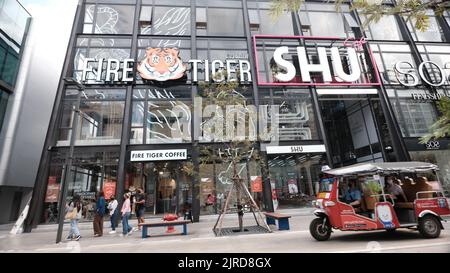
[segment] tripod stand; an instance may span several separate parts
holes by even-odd
[[[253,214],[255,220],[258,227],[266,232],[271,232],[271,231],[264,218],[258,206],[254,200],[246,185],[245,186],[243,180],[236,173],[233,178],[232,177],[233,182],[229,193],[226,199],[225,204],[223,208],[220,212],[219,216],[213,229],[214,233],[218,236],[223,236],[223,221],[225,216],[227,212],[232,212],[233,210],[229,207],[231,203],[232,196],[235,195],[236,197],[236,205],[238,217],[239,229],[233,231],[238,232],[243,232],[245,231],[243,223],[244,210],[244,206],[248,206]]]

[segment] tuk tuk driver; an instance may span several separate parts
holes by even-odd
[[[356,181],[354,180],[350,180],[349,182],[349,186],[348,190],[345,195],[345,199],[346,203],[347,203],[354,207],[359,207],[361,204],[362,195],[360,190],[356,188]]]

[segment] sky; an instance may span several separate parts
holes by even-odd
[[[35,17],[39,15],[47,14],[55,10],[55,8],[59,8],[57,9],[63,11],[65,10],[65,5],[64,5],[66,1],[56,0],[18,0],[33,17]]]

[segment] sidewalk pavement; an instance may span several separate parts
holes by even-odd
[[[9,234],[9,230],[5,228],[8,226],[2,226],[0,233],[0,251],[7,251],[12,249],[24,252],[55,247],[56,232],[58,227],[55,223],[50,225],[40,225],[30,233],[24,233],[15,235]],[[79,228],[82,236],[80,243],[85,247],[103,247],[113,246],[118,247],[123,244],[137,244],[142,243],[141,232],[136,231],[131,236],[125,237],[120,237],[122,229],[121,223],[119,226],[116,234],[109,234],[110,228],[109,221],[105,221],[104,228],[104,235],[101,237],[94,238],[93,227],[92,222],[80,223]],[[200,222],[188,225],[188,235],[184,236],[168,236],[164,235],[168,227],[153,228],[149,230],[150,235],[156,235],[146,241],[157,243],[157,242],[163,242],[210,239],[217,238],[212,230],[217,220],[218,215],[200,216]],[[306,231],[313,216],[313,212],[314,208],[302,208],[296,209],[277,210],[277,212],[291,215],[290,224],[291,230],[296,231],[302,230]],[[238,219],[236,214],[227,214],[225,217],[223,227],[238,227]],[[256,224],[252,213],[246,213],[244,216],[244,226],[253,226]],[[62,243],[67,243],[66,238],[70,228],[70,224],[65,222]],[[130,223],[133,227],[137,227],[137,219],[133,218]],[[278,230],[276,226],[270,226],[274,233],[283,232]],[[146,222],[156,221],[159,218],[149,217]],[[176,225],[175,229],[180,232],[182,227]],[[233,235],[233,237],[238,236],[252,236],[251,235]]]
[[[277,213],[287,214],[293,216],[312,216],[315,209],[316,208],[309,207],[303,208],[287,209],[277,210]],[[58,224],[43,224],[32,230],[32,233],[43,232],[55,231],[56,232],[58,228]],[[200,215],[200,223],[213,222],[217,221],[218,214],[213,215]],[[14,225],[14,223],[0,225],[0,235],[4,235],[10,232]],[[84,230],[92,228],[92,221],[87,221],[85,222],[80,222],[79,225],[80,230]],[[147,221],[154,221],[161,220],[161,215],[152,215],[150,216],[146,216],[145,219]],[[130,221],[133,226],[137,226],[137,220],[134,215]],[[109,230],[110,221],[105,219],[104,224],[104,228]],[[233,219],[233,214],[227,214],[224,219]],[[65,221],[64,226],[68,226],[71,224],[67,221]],[[246,213],[246,216],[249,217],[252,213]],[[119,220],[119,228],[121,228],[121,223]],[[253,219],[253,217],[250,218]]]

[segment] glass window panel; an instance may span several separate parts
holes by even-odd
[[[190,136],[191,110],[188,102],[176,101],[149,101],[147,109],[146,129],[147,137],[146,143],[149,144],[172,143],[177,143],[190,142]]]
[[[347,23],[350,28],[358,28],[359,26],[355,19],[351,15],[350,13],[345,13],[343,14],[345,19]]]
[[[134,19],[135,7],[126,5],[87,5],[86,7],[84,20],[85,26],[84,31],[92,31],[83,33],[91,33],[93,32],[97,34],[131,34],[133,31]],[[87,27],[94,22],[93,29],[87,28]]]
[[[151,22],[150,26],[141,29],[141,34],[166,35],[171,35],[175,36],[190,35],[190,8],[180,7],[154,7],[154,13]]]
[[[292,95],[288,95],[283,91],[284,98],[274,98],[274,105],[279,106],[279,112],[278,116],[279,124],[279,139],[282,141],[305,140],[318,139],[318,133],[315,124],[314,112],[312,106],[309,92],[303,92],[299,91],[299,93],[292,93]],[[268,115],[269,123],[271,118],[270,116],[271,110],[269,105],[268,110]]]
[[[412,95],[413,93],[425,95],[426,91],[422,90],[413,90],[409,89],[407,90],[397,90],[390,95],[390,99],[394,106],[394,110],[402,132],[405,137],[420,137],[428,133],[430,127],[437,119],[437,113],[431,102],[418,102],[414,100]],[[394,97],[391,95],[397,95]]]
[[[433,41],[440,42],[445,41],[445,38],[443,34],[443,31],[439,25],[435,16],[429,16],[429,24],[428,28],[424,31],[423,32],[419,30],[415,27],[416,22],[412,19],[407,21],[407,24],[409,29],[413,35],[414,40],[419,41]]]
[[[143,141],[144,135],[144,128],[132,128],[131,131],[130,140],[130,144],[142,144],[145,142]]]
[[[376,23],[371,23],[368,27],[370,32],[371,38],[371,39],[378,40],[401,40],[401,33],[398,26],[397,21],[394,16],[390,15],[388,16],[384,16]],[[362,19],[365,20],[364,16]]]
[[[122,89],[87,89],[83,91],[81,95],[81,99],[90,100],[125,100],[126,96],[126,91]]]
[[[76,145],[116,145],[120,144],[124,110],[125,103],[122,101],[82,101],[80,105],[80,110],[78,116],[78,123]]]
[[[261,17],[261,27],[260,34],[284,35],[292,35],[294,34],[293,30],[293,26],[291,14],[283,13],[275,22],[272,18],[268,10],[260,10],[259,13]]]
[[[132,121],[131,126],[134,127],[143,127],[144,122],[145,102],[143,101],[135,101],[134,103],[133,101]]]
[[[14,86],[19,66],[19,60],[18,56],[15,55],[17,54],[10,54],[10,53],[6,55],[6,59],[4,63],[3,73],[2,71],[1,79],[7,83],[12,86]]]
[[[309,16],[311,23],[311,30],[313,36],[323,36],[342,37],[346,37],[346,34],[342,17],[342,15],[337,13],[310,12],[309,11]]]
[[[222,35],[227,36],[244,36],[243,14],[241,9],[226,9],[208,8],[208,34],[215,36],[215,35],[220,36]]]

